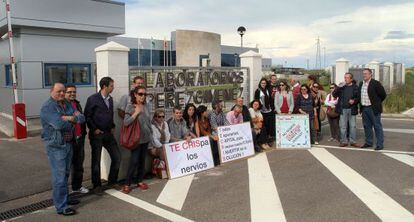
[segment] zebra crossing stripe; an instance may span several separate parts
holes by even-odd
[[[261,153],[253,157],[248,159],[249,185],[250,199],[251,217],[251,221],[255,222],[258,221],[286,221],[285,215],[283,209],[274,180],[267,158],[266,153]]]
[[[157,202],[177,210],[181,211],[183,205],[194,177],[194,174],[174,179],[168,181],[164,187],[157,200]]]
[[[106,192],[106,193],[119,199],[134,205],[147,211],[154,214],[164,218],[170,221],[191,222],[193,221],[186,218],[166,210],[139,199],[123,193],[119,191],[112,189],[104,191]]]
[[[317,159],[349,189],[363,202],[367,205],[369,209],[383,221],[414,221],[414,215],[412,214],[398,203],[350,167],[341,161],[325,149],[319,148],[321,149],[312,149],[308,151]]]
[[[414,157],[409,155],[403,154],[384,153],[384,155],[385,155],[399,161],[408,165],[412,167],[414,167]]]

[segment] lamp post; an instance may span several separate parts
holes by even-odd
[[[246,28],[242,26],[238,27],[237,31],[238,33],[241,37],[241,50],[243,47],[243,35],[245,34],[246,30]]]

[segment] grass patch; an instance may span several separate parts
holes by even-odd
[[[387,97],[384,102],[384,112],[387,113],[399,113],[411,108],[414,107],[414,68],[413,68],[408,69],[407,67],[406,72],[406,79],[405,84],[397,87],[392,90],[390,94],[387,95]]]

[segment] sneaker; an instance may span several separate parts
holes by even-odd
[[[77,190],[73,190],[72,193],[80,193],[85,194],[89,193],[89,189],[86,188],[82,186],[81,188]]]
[[[316,142],[313,144],[318,145],[319,145],[319,142],[314,141]]]

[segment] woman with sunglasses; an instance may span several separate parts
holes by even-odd
[[[170,139],[170,134],[168,125],[166,121],[165,120],[165,113],[164,109],[156,109],[154,113],[152,121],[152,126],[151,124],[153,134],[152,135],[152,143],[153,147],[150,151],[150,154],[155,157],[158,157],[164,160],[163,152],[163,148],[164,144],[169,143]]]
[[[314,120],[316,112],[316,108],[313,97],[310,93],[310,89],[307,84],[302,84],[300,89],[301,93],[297,96],[295,107],[297,107],[299,112],[299,113],[308,115],[309,117],[309,121],[311,136],[310,134],[311,140],[311,144],[315,144],[316,134],[316,132],[314,126]]]
[[[288,89],[290,89],[285,80],[282,80],[279,85],[279,91],[276,92],[275,97],[275,102],[274,100],[275,106],[275,110],[277,114],[292,114],[294,107],[294,100],[292,92]]]
[[[314,126],[317,133],[316,135],[316,139],[315,144],[319,144],[318,143],[322,138],[321,129],[322,131],[321,123],[322,121],[320,117],[321,117],[321,112],[324,112],[324,110],[322,110],[322,106],[324,101],[325,95],[324,97],[325,92],[323,91],[323,87],[321,91],[321,86],[318,82],[314,82],[311,87],[311,93],[316,107],[315,120],[315,124]]]
[[[337,87],[338,86],[334,83],[333,82],[330,86],[330,92],[327,96],[325,100],[325,106],[327,106],[327,116],[330,127],[331,137],[328,141],[335,141],[339,142],[339,114],[335,113],[335,107],[336,107],[338,100],[338,98],[333,96],[333,93]],[[330,115],[330,113],[334,113],[336,117],[334,115]]]
[[[140,127],[139,143],[136,148],[131,150],[130,162],[127,173],[126,184],[122,187],[122,192],[127,193],[131,191],[130,187],[134,176],[137,170],[137,187],[143,190],[148,189],[148,185],[142,181],[143,180],[145,169],[145,160],[148,149],[148,145],[152,138],[152,131],[150,119],[150,113],[147,105],[146,104],[146,90],[143,86],[138,86],[132,90],[130,94],[131,98],[131,103],[128,104],[125,110],[125,116],[123,122],[125,126],[135,123],[135,120],[138,120]]]

